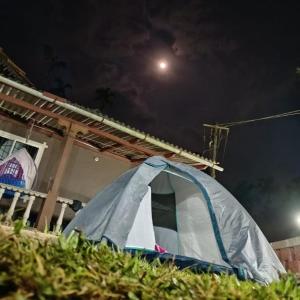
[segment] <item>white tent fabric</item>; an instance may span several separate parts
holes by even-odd
[[[218,247],[208,209],[205,201],[202,192],[197,189],[195,185],[175,175],[169,175],[171,183],[175,190],[177,213],[178,239],[179,241],[179,254],[186,256],[193,257],[213,263],[222,265],[224,262],[222,258]]]
[[[23,172],[23,180],[25,180],[25,186],[26,190],[31,188],[35,178],[36,174],[36,169],[34,163],[34,162],[29,154],[25,148],[22,148],[4,159],[4,160],[0,162],[0,166],[2,166],[6,164],[10,161],[15,158],[18,161],[22,168]],[[8,172],[13,172],[13,170],[8,170]]]
[[[151,205],[151,189],[152,188],[148,187],[148,191],[141,201],[140,205],[130,232],[129,231],[128,237],[126,243],[126,248],[137,248],[151,250],[155,250],[155,237],[152,218]]]
[[[158,176],[154,178],[152,182],[151,181],[152,192],[156,194],[171,194],[175,192],[170,180],[169,174],[166,172],[161,172]]]
[[[144,204],[145,195],[149,192],[148,186],[151,185],[152,191],[151,196],[153,225],[148,219],[147,227],[154,227],[155,242],[160,241],[162,248],[165,244],[169,244],[176,254],[208,263],[215,263],[223,267],[241,270],[246,273],[248,278],[267,283],[279,278],[279,273],[285,273],[284,269],[272,248],[258,226],[247,212],[229,192],[215,180],[206,174],[190,166],[173,162],[161,157],[151,157],[139,166],[127,171],[110,185],[95,196],[68,225],[64,232],[67,236],[76,228],[80,229],[89,240],[100,241],[105,238],[110,240],[121,249],[125,248],[132,229],[135,230],[134,239],[130,244],[138,245],[136,226],[146,220],[136,215],[145,215],[147,211],[150,218],[150,208],[140,210]],[[151,238],[153,244],[153,234],[151,228],[151,233],[147,233]],[[145,245],[141,233],[140,237],[141,245]],[[163,232],[156,227],[162,227],[165,233],[160,233]],[[165,240],[161,238],[171,232]]]
[[[152,191],[156,194],[165,195],[174,193],[176,205],[176,213],[177,232],[169,229],[159,226],[155,228],[161,228],[159,231],[160,242],[156,240],[158,244],[170,251],[168,244],[172,249],[176,249],[176,253],[172,253],[195,258],[217,264],[225,264],[221,256],[214,233],[212,224],[209,213],[208,208],[202,193],[190,180],[187,180],[175,172],[170,173],[163,170],[151,183]],[[162,210],[170,210],[171,208],[166,206],[162,197],[159,204],[154,205]],[[171,233],[176,232],[176,237]],[[168,237],[166,229],[170,235]],[[165,240],[160,237],[163,235]]]
[[[155,237],[156,243],[160,246],[164,248],[170,253],[177,255],[179,254],[178,245],[178,235],[176,231],[170,229],[157,226],[154,226]]]

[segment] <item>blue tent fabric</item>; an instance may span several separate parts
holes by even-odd
[[[226,274],[231,275],[235,274],[241,281],[247,279],[247,274],[242,270],[235,268],[228,267],[215,264],[203,261],[193,258],[180,255],[175,255],[168,253],[161,253],[154,251],[142,251],[138,249],[127,249],[126,247],[124,251],[134,255],[139,255],[143,258],[151,262],[157,259],[162,263],[171,263],[177,266],[180,270],[184,269],[188,269],[194,272],[199,273],[214,273],[219,275],[222,274]]]
[[[184,164],[173,162],[161,157],[151,157],[139,166],[132,169],[123,174],[110,185],[96,195],[75,217],[63,232],[67,235],[76,228],[82,231],[88,239],[98,241],[107,236],[118,248],[125,249],[128,235],[133,225],[141,200],[147,192],[148,186],[158,175],[164,171],[174,172],[193,184],[202,194],[207,206],[217,247],[222,258],[222,266],[232,270],[244,270],[245,276],[260,282],[268,283],[279,278],[279,273],[286,273],[272,248],[259,228],[249,214],[225,188],[215,180],[203,172]],[[193,259],[198,257],[186,257],[186,260]],[[214,262],[207,261],[212,266]],[[200,261],[206,261],[202,257]]]

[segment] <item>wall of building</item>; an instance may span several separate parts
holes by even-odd
[[[64,176],[60,192],[60,196],[72,199],[76,199],[86,202],[94,196],[99,191],[112,182],[116,178],[131,167],[130,163],[111,158],[99,153],[74,145],[71,154]],[[53,179],[63,145],[62,141],[54,137],[49,137],[44,134],[37,131],[33,130],[31,134],[30,139],[40,143],[46,142],[49,148],[45,149],[38,171],[38,179],[33,189],[42,192],[47,192],[50,184]],[[0,129],[22,137],[26,137],[30,131],[23,125],[0,119]],[[97,162],[93,159],[96,155],[100,158]]]
[[[285,240],[271,243],[272,246],[276,253],[286,270],[297,274],[300,274],[300,237],[296,237],[289,239]]]

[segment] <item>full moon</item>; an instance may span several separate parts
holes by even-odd
[[[163,70],[167,69],[168,65],[166,61],[162,60],[158,62],[158,65],[159,69]]]

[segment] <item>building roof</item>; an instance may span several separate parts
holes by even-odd
[[[4,51],[0,46],[0,75],[4,76],[13,80],[17,82],[22,83],[28,86],[32,87],[34,86],[31,82],[27,77],[25,72],[19,67],[6,55]]]
[[[41,92],[33,88],[30,82],[15,64],[10,61],[9,63],[10,67],[4,68],[11,75],[7,76],[0,76],[0,113],[2,117],[8,117],[29,125],[54,135],[63,136],[63,121],[72,122],[84,128],[86,132],[76,136],[76,143],[93,149],[100,152],[129,162],[136,163],[142,162],[150,156],[159,155],[166,157],[174,161],[185,163],[204,170],[208,166],[223,172],[223,169],[218,164],[207,159],[196,153],[193,153],[154,137],[148,134],[128,126],[90,109],[81,107],[55,95],[45,92]]]

